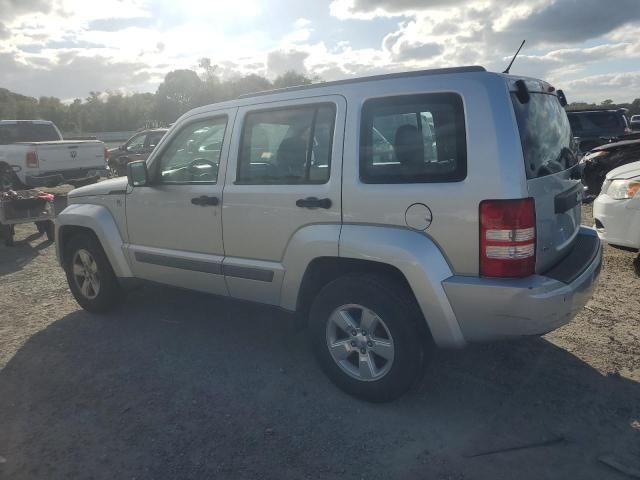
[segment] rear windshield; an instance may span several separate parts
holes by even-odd
[[[530,93],[530,100],[526,103],[521,103],[513,93],[512,101],[516,115],[519,130],[526,170],[527,178],[532,179],[554,174],[573,167],[578,160],[574,147],[572,131],[566,114],[556,96],[542,93]]]
[[[60,137],[56,129],[50,124],[17,123],[19,124],[8,124],[0,125],[0,145],[5,145],[13,143],[24,142],[59,141]]]
[[[578,113],[570,112],[568,114],[570,122],[574,135],[579,136],[584,132],[619,131],[625,127],[625,123],[622,115],[612,112],[582,112]]]

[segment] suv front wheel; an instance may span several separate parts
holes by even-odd
[[[422,372],[425,357],[430,344],[423,325],[424,320],[413,298],[406,289],[380,275],[364,274],[352,274],[335,280],[325,286],[317,296],[311,308],[309,329],[310,341],[320,365],[332,381],[345,392],[368,401],[381,402],[393,400],[406,392]]]
[[[64,255],[65,263],[64,267],[70,289],[79,305],[89,312],[102,313],[111,310],[120,302],[120,285],[102,248],[96,238],[91,235],[82,233],[75,235],[71,238],[66,246]]]

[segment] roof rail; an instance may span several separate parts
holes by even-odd
[[[330,86],[345,85],[355,83],[402,78],[407,78],[425,76],[460,73],[481,72],[486,72],[485,68],[481,66],[465,66],[459,67],[434,69],[413,71],[378,75],[359,77],[341,80],[303,85],[268,90],[252,93],[244,94],[238,97],[240,99],[294,91],[311,89]]]

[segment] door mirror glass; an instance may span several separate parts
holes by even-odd
[[[128,184],[133,187],[137,187],[144,186],[148,185],[149,181],[148,175],[147,166],[145,161],[135,161],[128,163],[127,168]]]

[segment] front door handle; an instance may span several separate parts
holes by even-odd
[[[330,209],[332,205],[332,202],[330,198],[319,199],[315,197],[309,197],[302,199],[298,199],[295,205],[301,208],[314,209],[319,208],[326,209]]]
[[[219,204],[219,200],[217,197],[209,196],[201,195],[203,196],[192,198],[190,202],[194,205],[203,206],[216,206]]]

